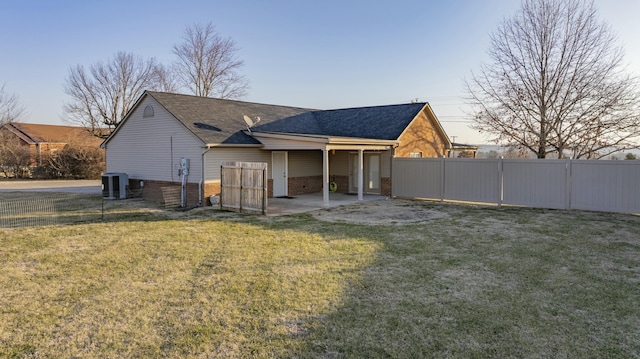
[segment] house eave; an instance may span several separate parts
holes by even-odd
[[[277,132],[245,132],[248,134],[259,140],[262,138],[266,138],[278,140],[292,141],[307,142],[330,145],[363,145],[386,146],[392,146],[397,144],[398,140],[386,140],[362,138],[344,137],[328,136],[305,134],[275,133]]]
[[[234,144],[214,143],[204,144],[203,148],[209,149],[214,148],[260,148],[264,146],[261,144]]]

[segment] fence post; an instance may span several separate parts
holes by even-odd
[[[441,179],[440,194],[440,198],[441,202],[443,202],[445,197],[445,183],[446,179],[445,172],[445,158],[443,155],[441,158]]]
[[[502,155],[498,160],[498,207],[501,208],[503,201],[503,196],[504,178],[503,163],[504,157]]]
[[[220,210],[222,210],[223,206],[223,199],[224,177],[223,162],[221,162],[220,169],[220,193],[219,202]]]
[[[268,194],[267,183],[267,170],[266,165],[265,167],[262,171],[262,175],[263,179],[262,183],[263,187],[263,195],[262,214],[265,215],[267,214],[267,198]]]
[[[572,166],[572,160],[573,159],[570,158],[566,159],[565,170],[565,209],[571,209],[572,203],[571,204],[572,188],[572,178],[571,174]]]
[[[240,178],[239,182],[240,186],[239,199],[239,212],[242,213],[243,207],[243,178],[244,166],[241,166],[240,171]]]

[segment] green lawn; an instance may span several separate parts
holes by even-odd
[[[479,207],[422,202],[390,201],[386,205],[440,213],[423,221],[381,225],[328,222],[309,214],[283,217],[268,217],[224,214],[210,209],[178,213],[138,207],[109,211],[103,220],[53,226],[0,229],[0,357],[61,357],[98,358],[113,357],[336,358],[519,357],[640,357],[640,218],[629,215],[527,209]]]

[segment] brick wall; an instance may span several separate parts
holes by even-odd
[[[288,177],[288,191],[291,196],[313,193],[321,192],[323,185],[323,176],[318,176],[292,177]]]
[[[272,179],[268,179],[267,182],[267,192],[268,198],[272,198],[273,196],[273,181]]]
[[[384,196],[391,196],[391,178],[387,177],[382,177],[381,180],[381,195]]]
[[[406,129],[402,136],[399,138],[400,142],[400,146],[395,150],[395,157],[409,157],[411,152],[421,152],[423,157],[440,157],[444,156],[448,153],[445,147],[444,140],[434,124],[436,120],[431,118],[422,112],[418,117],[416,121],[412,122],[410,127]]]
[[[331,176],[331,181],[336,183],[337,185],[337,191],[335,192],[342,193],[348,193],[349,191],[349,176]]]
[[[141,180],[133,178],[129,178],[129,187],[130,193],[136,194],[140,193],[142,198],[159,203],[163,203],[163,198],[162,187],[181,187],[180,182],[144,180],[144,188],[140,188],[139,184]],[[308,176],[306,177],[290,177],[288,180],[288,187],[289,195],[293,196],[305,194],[322,192],[322,176]],[[187,207],[190,208],[198,206],[199,198],[199,185],[196,183],[187,183]],[[220,183],[206,183],[204,190],[203,206],[211,206],[210,195],[220,195]],[[349,193],[349,176],[332,176],[331,180],[337,183],[337,193]],[[391,179],[384,176],[381,180],[381,195],[386,196],[391,196]],[[273,198],[273,183],[271,179],[268,180],[268,197]]]
[[[181,183],[179,182],[144,180],[129,178],[129,189],[132,194],[140,193],[141,197],[147,200],[159,203],[163,203],[164,202],[163,198],[162,187],[172,187],[181,188]],[[196,183],[187,183],[187,202],[186,204],[187,208],[197,207],[199,203],[199,185]],[[144,182],[143,188],[140,187],[140,181]],[[218,193],[219,191],[219,184],[218,186]]]

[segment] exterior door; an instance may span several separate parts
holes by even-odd
[[[273,196],[275,197],[288,196],[288,189],[288,153],[285,151],[273,151],[272,154],[272,169],[273,191]]]
[[[364,160],[364,193],[374,193],[378,194],[381,193],[380,182],[380,173],[381,161],[380,154],[373,154],[365,155]]]
[[[379,194],[381,192],[380,183],[380,176],[381,158],[379,153],[363,153],[363,193]],[[350,177],[349,184],[350,186],[349,191],[352,193],[358,193],[358,153],[350,153]]]

